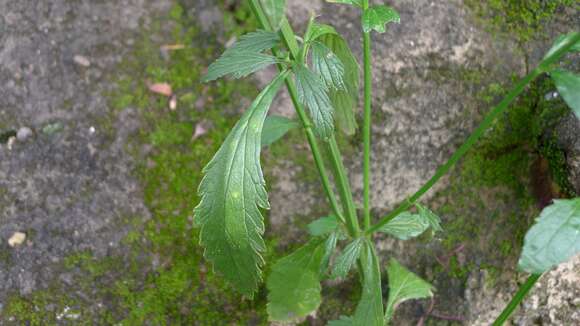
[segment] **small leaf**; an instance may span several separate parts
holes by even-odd
[[[339,239],[340,235],[340,230],[335,230],[335,231],[331,233],[328,237],[325,242],[325,251],[322,264],[321,265],[320,275],[322,276],[325,275],[329,265],[330,259],[334,252],[337,244],[337,240]]]
[[[407,240],[420,235],[430,227],[435,232],[443,231],[440,225],[440,218],[427,208],[417,203],[416,206],[419,214],[413,214],[409,212],[404,212],[398,215],[382,227],[380,231],[393,236],[401,240]]]
[[[340,256],[335,260],[332,274],[332,278],[345,278],[352,267],[355,263],[359,256],[364,243],[364,238],[357,238],[349,244],[345,248]]]
[[[315,73],[322,77],[322,79],[330,90],[344,90],[346,87],[343,80],[345,70],[343,65],[339,58],[327,47],[323,44],[319,42],[314,42],[312,45],[312,63]]]
[[[263,10],[264,10],[272,28],[277,31],[281,24],[281,23],[285,16],[286,0],[258,0],[261,4]]]
[[[568,71],[559,69],[550,73],[552,78],[554,81],[558,90],[558,92],[564,100],[573,111],[580,120],[580,76]]]
[[[354,326],[352,317],[342,316],[341,315],[339,320],[334,320],[329,322],[327,326]]]
[[[238,41],[225,51],[223,55],[229,55],[234,54],[237,52],[251,52],[258,53],[272,48],[279,44],[280,40],[279,34],[275,32],[266,31],[262,30],[258,30],[241,36]]]
[[[280,321],[292,321],[305,316],[316,310],[321,302],[321,287],[319,278],[319,274],[325,250],[324,242],[319,239],[313,239],[293,253],[281,259],[272,266],[272,271],[268,279],[267,286],[269,292],[267,309],[271,320]]]
[[[327,93],[328,90],[326,86],[319,76],[310,71],[308,68],[301,64],[294,65],[294,71],[296,79],[296,84],[298,92],[299,101],[307,106],[312,117],[314,125],[314,129],[318,136],[325,139],[331,136],[334,130],[333,121],[333,109]]]
[[[325,0],[330,3],[348,4],[360,7],[362,7],[362,0]]]
[[[363,12],[362,23],[364,32],[369,32],[374,29],[376,31],[380,33],[386,32],[386,24],[393,22],[396,23],[400,23],[400,17],[397,11],[390,7],[383,5],[372,6]]]
[[[356,131],[357,126],[355,116],[355,111],[358,104],[359,88],[359,79],[360,69],[356,58],[352,52],[347,42],[343,38],[338,35],[331,34],[327,34],[322,36],[318,39],[321,43],[325,44],[340,60],[344,67],[344,75],[343,77],[346,88],[345,90],[330,90],[329,95],[335,111],[335,117],[338,127],[347,135],[353,135]]]
[[[257,97],[232,130],[216,154],[203,170],[204,176],[199,186],[198,192],[201,200],[194,212],[196,226],[200,227],[200,243],[205,248],[204,255],[227,280],[232,283],[245,295],[251,297],[256,290],[261,279],[261,267],[264,263],[262,253],[266,248],[263,240],[264,224],[259,208],[269,208],[268,198],[260,162],[261,136],[262,127],[269,107],[288,74],[284,71],[270,83]]]
[[[427,222],[434,232],[442,232],[443,230],[440,224],[441,222],[440,218],[430,210],[427,208],[419,204],[415,204],[415,205],[418,210],[419,215],[425,220],[427,221]]]
[[[207,82],[212,81],[227,75],[231,75],[233,78],[238,79],[249,75],[270,65],[278,63],[278,59],[273,56],[261,53],[257,53],[249,51],[242,51],[240,52],[234,52],[226,53],[221,57],[209,66],[208,71],[204,78],[203,77],[202,82]]]
[[[573,38],[577,36],[580,32],[572,32],[572,33],[560,35],[556,40],[551,48],[546,54],[544,58],[548,57],[558,50],[567,43]],[[571,47],[570,51],[580,51],[580,41],[578,42],[577,42]]]
[[[265,121],[264,126],[262,131],[262,135],[261,142],[262,146],[268,146],[272,144],[284,136],[288,132],[293,129],[300,127],[300,125],[297,121],[280,116],[268,116]]]
[[[391,258],[387,269],[389,284],[389,295],[385,317],[385,321],[389,322],[392,318],[394,311],[401,302],[413,299],[427,298],[433,296],[433,286],[402,266],[395,259]]]
[[[324,24],[320,24],[313,21],[311,21],[310,25],[309,25],[304,38],[305,43],[313,42],[319,38],[325,35],[338,35],[337,31],[332,26]]]
[[[353,318],[353,325],[380,326],[384,326],[383,313],[383,305],[381,283],[381,276],[378,258],[375,251],[372,243],[365,241],[364,249],[361,254],[361,262],[363,266],[363,287],[361,297]]]
[[[536,224],[528,231],[525,237],[523,250],[519,262],[519,268],[527,272],[535,274],[542,273],[580,253],[580,197],[568,200],[554,200],[554,204],[544,208],[540,215],[536,220]]]
[[[416,237],[420,235],[429,228],[430,225],[426,219],[418,214],[413,214],[409,212],[403,212],[390,221],[381,228],[380,231],[386,233],[395,237],[401,240],[407,240],[411,238]]]
[[[336,230],[339,225],[337,218],[333,215],[329,216],[323,217],[316,220],[312,222],[307,226],[309,233],[313,236],[320,236],[324,235],[329,234]]]

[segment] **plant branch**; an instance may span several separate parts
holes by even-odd
[[[370,32],[363,32],[363,48],[364,82],[364,109],[363,132],[363,193],[364,227],[365,230],[369,229],[371,224],[370,209],[370,172],[371,133],[372,103],[372,80],[371,57],[371,43]],[[363,0],[363,11],[369,8],[369,0]]]
[[[367,235],[375,232],[395,217],[409,208],[423,195],[429,190],[459,161],[474,144],[478,141],[493,124],[493,123],[525,89],[529,83],[543,73],[550,70],[550,66],[558,60],[567,52],[568,52],[575,43],[580,41],[580,34],[571,38],[556,51],[549,56],[543,59],[537,67],[519,81],[497,106],[492,109],[484,118],[482,122],[468,138],[464,144],[457,150],[445,164],[438,168],[434,176],[414,194],[407,200],[369,229],[366,231]]]
[[[356,218],[356,212],[351,210],[348,201],[344,204],[347,215],[347,220],[342,214],[331,185],[326,168],[323,161],[316,137],[312,129],[312,125],[305,111],[303,106],[298,99],[296,87],[292,79],[287,78],[286,83],[291,99],[304,128],[307,139],[309,143],[314,160],[321,178],[322,184],[334,214],[346,225],[350,235],[354,237],[358,237],[359,227]],[[285,44],[289,51],[291,56],[296,60],[300,60],[300,48],[296,40],[296,37],[291,27],[286,19],[284,19],[280,28],[280,33]],[[346,175],[338,149],[336,146],[336,151],[332,151],[332,158],[335,165],[339,162],[337,180],[340,184],[339,189],[349,189],[348,180],[344,176]],[[261,26],[266,30],[273,30],[261,6],[257,0],[250,0],[250,5]],[[277,51],[273,48],[274,55],[277,55]],[[333,135],[331,139],[335,142]],[[349,199],[352,201],[352,194]]]
[[[527,279],[524,284],[522,284],[515,295],[495,321],[494,320],[493,326],[499,326],[503,325],[523,300],[524,298],[541,276],[543,274],[531,274]]]

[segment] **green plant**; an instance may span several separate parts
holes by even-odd
[[[381,265],[372,240],[373,233],[381,232],[402,240],[416,237],[429,229],[433,232],[442,231],[439,216],[417,202],[477,141],[533,79],[546,72],[551,72],[562,96],[579,115],[577,92],[580,85],[573,74],[553,69],[554,65],[563,54],[579,47],[580,33],[572,33],[560,39],[536,69],[522,79],[486,117],[478,128],[424,186],[388,215],[372,224],[370,208],[370,167],[372,74],[371,67],[371,31],[384,32],[387,24],[399,22],[399,14],[393,9],[385,5],[370,6],[368,0],[338,0],[328,1],[352,5],[362,10],[364,94],[363,147],[363,201],[362,224],[359,219],[336,138],[336,128],[348,137],[356,131],[354,111],[359,89],[359,67],[345,40],[331,26],[318,23],[312,17],[304,35],[297,38],[284,15],[285,0],[250,0],[249,4],[263,29],[243,36],[209,67],[204,81],[209,81],[228,75],[238,79],[275,63],[281,72],[262,91],[234,127],[214,157],[204,169],[204,177],[199,187],[201,201],[195,210],[195,222],[200,229],[200,241],[205,250],[204,255],[222,275],[248,297],[253,296],[262,280],[261,271],[264,264],[264,222],[259,208],[267,209],[269,205],[260,163],[260,148],[279,139],[285,131],[301,126],[306,136],[327,198],[332,209],[331,215],[314,221],[308,227],[312,239],[294,252],[275,263],[267,281],[269,318],[278,321],[295,321],[315,311],[321,303],[321,280],[327,278],[344,278],[356,265],[362,286],[362,294],[353,316],[330,322],[330,325],[382,325],[389,323],[397,306],[407,300],[431,297],[434,290],[431,285],[402,266],[393,257],[386,268],[389,285],[389,295],[384,305],[381,284]],[[270,103],[285,82],[300,122],[276,117],[266,118]],[[572,230],[577,229],[580,216],[575,209],[567,221]],[[342,252],[332,259],[339,241],[347,242]],[[320,144],[329,154],[327,163],[321,152]],[[534,259],[543,259],[538,252],[531,252]],[[554,222],[550,220],[537,226],[541,227]],[[331,185],[329,170],[336,186]],[[407,212],[414,205],[416,213]],[[539,240],[532,240],[539,245],[546,245]]]

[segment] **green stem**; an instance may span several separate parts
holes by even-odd
[[[347,219],[345,219],[340,209],[331,185],[326,168],[323,161],[316,137],[312,129],[312,125],[302,105],[298,100],[296,87],[291,78],[287,78],[286,83],[291,99],[304,128],[307,139],[310,146],[313,157],[319,173],[324,190],[334,213],[341,221],[345,223],[350,235],[354,237],[358,237],[359,231],[358,223],[356,220],[356,211],[353,219],[351,210],[347,210]],[[280,33],[284,42],[293,58],[299,60],[300,56],[300,48],[296,40],[295,34],[285,18],[280,28]],[[273,30],[261,6],[257,0],[250,0],[250,4],[253,11],[261,26],[266,30]],[[339,151],[332,154],[333,162],[340,162],[341,172],[345,175]],[[345,185],[342,183],[340,189],[344,189]],[[274,48],[273,53],[277,56],[277,52]],[[349,189],[347,184],[345,189]],[[344,207],[349,207],[347,203]],[[341,178],[338,178],[340,183]]]
[[[423,195],[435,185],[466,153],[485,133],[489,127],[491,127],[493,123],[525,89],[529,83],[543,73],[550,70],[550,66],[562,57],[566,52],[568,52],[575,43],[580,41],[580,33],[574,37],[570,38],[567,43],[562,46],[548,57],[544,58],[536,68],[518,82],[509,93],[505,96],[503,100],[486,115],[481,123],[469,137],[466,141],[451,157],[445,164],[438,168],[434,176],[414,194],[407,200],[373,226],[366,231],[367,235],[374,233],[391,220],[401,213],[405,211],[410,207]]]
[[[492,326],[500,326],[504,324],[508,319],[514,311],[520,304],[524,298],[541,276],[543,274],[531,274],[527,279],[524,284],[522,284],[515,295],[502,312],[494,322]]]
[[[370,212],[370,177],[371,171],[370,167],[371,139],[372,98],[372,80],[371,57],[371,43],[370,32],[363,32],[363,39],[364,91],[364,109],[363,132],[363,191],[364,229],[366,230],[370,228],[371,219]],[[363,11],[369,8],[369,0],[363,0]]]
[[[328,142],[330,152],[330,156],[333,169],[335,171],[335,175],[338,187],[339,194],[347,215],[347,219],[352,228],[356,230],[360,229],[358,222],[355,206],[348,178],[341,156],[338,145],[334,136],[332,136]]]

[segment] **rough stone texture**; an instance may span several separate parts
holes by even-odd
[[[35,289],[44,288],[54,272],[52,266],[68,255],[83,250],[88,250],[101,257],[116,249],[127,230],[126,219],[137,216],[146,219],[149,215],[143,202],[139,186],[131,174],[135,162],[125,151],[127,137],[139,128],[138,116],[134,110],[128,110],[117,116],[112,115],[105,94],[113,87],[109,83],[114,67],[131,48],[131,35],[147,24],[153,13],[167,9],[168,1],[123,0],[106,2],[53,0],[49,1],[20,1],[0,0],[0,131],[17,130],[22,127],[32,128],[34,134],[24,142],[15,142],[10,150],[6,143],[0,145],[0,304],[12,293],[29,294]],[[26,244],[15,248],[8,247],[7,240],[16,230],[27,233]],[[74,56],[82,56],[91,62],[89,67],[75,63]]]

